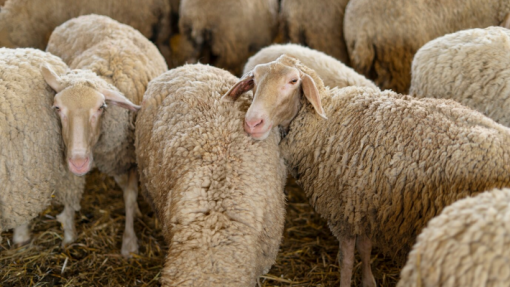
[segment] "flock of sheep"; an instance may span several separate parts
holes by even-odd
[[[277,256],[284,226],[285,206],[284,188],[288,172],[292,175],[339,241],[340,286],[351,286],[355,249],[362,260],[362,286],[376,286],[370,263],[373,246],[403,267],[399,286],[508,286],[510,282],[510,188],[510,114],[510,0],[280,0],[159,0],[135,1],[7,0],[0,11],[0,74],[0,231],[14,229],[12,241],[20,246],[30,240],[29,222],[47,207],[53,198],[65,207],[57,218],[64,226],[63,246],[76,240],[74,213],[79,210],[86,174],[94,167],[114,178],[124,193],[126,219],[121,254],[128,258],[139,251],[133,220],[139,212],[137,201],[138,187],[156,212],[169,248],[161,278],[163,286],[255,286],[259,276],[269,271]]]

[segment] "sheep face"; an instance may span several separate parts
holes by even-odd
[[[312,104],[319,115],[325,117],[320,101],[319,92],[312,78],[301,70],[299,69],[299,65],[294,65],[291,63],[299,63],[296,59],[284,55],[272,62],[255,66],[253,70],[247,74],[223,96],[223,100],[235,100],[240,95],[250,89],[254,89],[254,99],[245,117],[244,126],[245,131],[253,138],[259,140],[264,140],[269,135],[270,131],[273,126],[280,126],[286,128],[295,117],[301,108],[301,102],[302,94]]]
[[[137,111],[141,107],[134,104],[118,91],[103,88],[99,90],[87,85],[72,85],[64,88],[59,77],[48,67],[43,67],[43,75],[46,81],[57,93],[54,99],[54,103],[53,107],[60,118],[62,126],[62,135],[66,150],[66,157],[68,165],[70,171],[77,175],[84,175],[91,169],[93,161],[93,155],[92,151],[99,138],[101,131],[101,119],[108,104],[116,105],[133,111]]]

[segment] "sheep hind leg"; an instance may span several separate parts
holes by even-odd
[[[375,287],[376,283],[371,269],[371,263],[370,261],[371,257],[372,243],[370,239],[365,235],[358,235],[356,239],[356,246],[361,258],[362,264],[362,287]]]
[[[22,246],[30,242],[30,236],[29,223],[25,223],[14,228],[13,237],[13,241],[16,246]]]
[[[122,183],[122,178],[116,176],[115,178],[121,188],[123,188],[125,207],[125,228],[123,236],[121,252],[122,256],[126,258],[130,258],[132,253],[138,254],[138,246],[136,233],[134,231],[134,218],[138,207],[137,203],[138,187],[138,178],[136,170],[132,170],[129,174],[127,182]]]
[[[73,242],[76,240],[76,232],[74,218],[75,212],[73,208],[69,205],[65,205],[64,209],[61,213],[57,215],[57,221],[58,221],[62,224],[64,231],[64,239],[62,243],[63,248],[64,247]]]
[[[351,281],[354,261],[355,243],[355,237],[339,237],[340,245],[339,251],[340,277],[340,287],[351,287]]]

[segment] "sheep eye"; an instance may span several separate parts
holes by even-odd
[[[106,104],[104,103],[103,105],[99,107],[98,111],[101,111],[105,109],[106,108]]]
[[[57,106],[52,107],[58,112],[60,112],[60,108]]]
[[[290,81],[291,84],[295,84],[298,80],[296,79],[294,79]]]

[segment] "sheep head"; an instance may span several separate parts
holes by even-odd
[[[249,72],[223,96],[223,100],[228,101],[235,101],[240,95],[249,90],[254,89],[254,95],[253,101],[245,116],[244,127],[245,131],[253,138],[259,140],[263,140],[267,138],[273,126],[281,126],[286,128],[296,116],[302,106],[301,99],[303,95],[313,106],[317,114],[326,119],[319,95],[324,88],[322,81],[314,71],[301,64],[297,59],[286,55],[282,55],[275,61],[255,66],[253,70]]]
[[[115,105],[134,111],[138,110],[140,106],[134,104],[115,88],[103,88],[97,89],[90,85],[63,85],[60,77],[49,66],[45,65],[42,68],[42,74],[48,84],[56,93],[53,106],[61,121],[63,141],[66,147],[66,156],[69,170],[75,174],[80,175],[84,175],[91,169],[93,161],[93,148],[98,141],[101,129],[101,118],[108,104]]]

